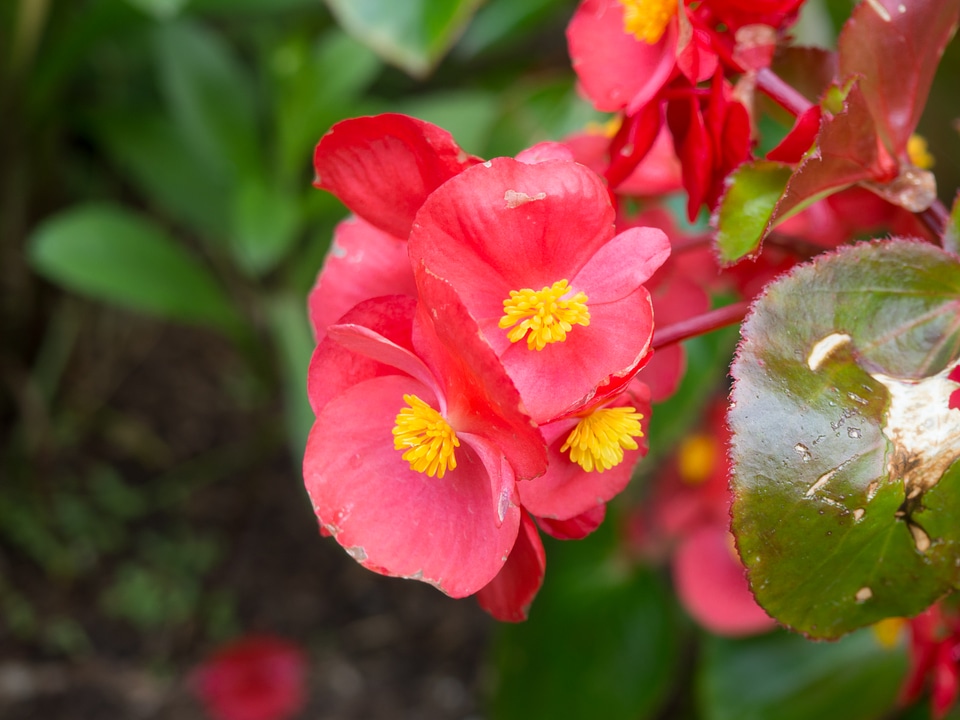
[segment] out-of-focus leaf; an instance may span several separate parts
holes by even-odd
[[[40,274],[70,290],[104,301],[174,320],[208,324],[230,330],[237,326],[238,318],[215,280],[195,258],[175,243],[159,228],[144,218],[121,209],[108,206],[81,206],[58,215],[42,224],[29,240],[29,253],[32,266]]]
[[[490,714],[497,720],[544,718],[603,718],[607,720],[637,720],[655,713],[669,689],[677,655],[675,626],[666,590],[657,576],[648,570],[632,568],[613,551],[617,538],[609,519],[595,534],[582,541],[567,543],[545,540],[550,564],[545,581],[525,623],[501,627],[495,653],[499,679]]]
[[[195,162],[205,164],[207,171],[228,181],[237,176],[252,173],[258,166],[258,138],[253,88],[244,70],[221,37],[194,22],[183,20],[159,25],[155,32],[155,45],[162,89],[169,111],[188,143],[188,148],[195,156]]]
[[[482,0],[405,0],[401,3],[394,0],[327,0],[328,5],[340,24],[345,30],[372,49],[384,60],[419,78],[427,76],[464,30]]]
[[[493,94],[480,91],[469,91],[465,90],[431,94],[397,104],[396,111],[428,121],[450,132],[461,147],[467,152],[478,154],[487,146],[491,128],[498,113],[497,99]]]
[[[893,240],[854,246],[799,267],[767,287],[742,328],[742,339],[731,373],[735,381],[729,418],[733,435],[732,451],[733,529],[758,602],[779,621],[812,637],[833,638],[886,617],[916,615],[960,580],[956,559],[960,550],[960,465],[960,412],[948,408],[949,395],[958,386],[945,376],[960,353],[960,263],[956,257],[923,242]]]
[[[958,192],[948,219],[943,240],[943,247],[948,250],[956,254],[960,254],[960,192]]]
[[[179,127],[157,113],[98,115],[94,128],[110,156],[141,190],[148,200],[177,220],[186,224],[206,238],[221,238],[227,233],[229,214],[229,188],[224,178],[211,171],[211,166],[196,161]]]
[[[925,106],[932,81],[944,49],[956,30],[960,9],[960,0],[873,0],[857,4],[838,39],[839,68],[842,78],[858,75],[860,88],[881,138],[892,153],[899,154],[905,150],[908,139],[915,129]]]
[[[308,167],[317,141],[335,122],[361,109],[358,103],[364,91],[380,70],[382,65],[371,50],[338,30],[334,30],[312,45],[298,38],[285,43],[274,52],[271,65],[277,85],[276,122],[282,178],[291,184],[302,182],[304,168]]]
[[[814,103],[818,102],[826,89],[836,78],[837,61],[836,53],[816,47],[789,46],[778,48],[772,66],[773,71],[788,84]]]
[[[900,684],[907,670],[907,657],[902,643],[890,648],[881,646],[872,630],[863,630],[833,643],[816,643],[783,631],[745,640],[734,640],[711,637],[706,639],[698,679],[698,700],[704,720],[810,720],[869,720],[886,717],[895,704]]]
[[[720,259],[725,264],[732,264],[756,252],[769,227],[773,213],[792,173],[792,169],[788,165],[764,161],[757,161],[742,165],[733,172],[726,182],[726,189],[715,216],[717,231],[716,241]]]
[[[301,461],[309,432],[314,421],[314,415],[304,390],[310,358],[314,345],[306,312],[306,304],[300,296],[277,296],[267,305],[270,328],[279,354],[279,364],[282,369],[285,413],[290,447],[295,462]]]
[[[568,22],[576,6],[574,2],[557,2],[557,0],[489,0],[479,10],[467,29],[454,51],[457,56],[471,58],[495,46],[520,40],[531,30],[539,29],[554,16],[561,16]]]
[[[128,3],[156,19],[169,19],[177,16],[188,3],[191,0],[127,0]]]
[[[190,9],[196,12],[227,13],[232,17],[245,12],[271,14],[299,8],[317,7],[317,0],[188,0],[190,4]]]
[[[259,275],[269,271],[284,258],[296,239],[300,226],[300,209],[298,199],[273,185],[269,185],[258,178],[249,178],[236,194],[233,215],[231,243],[234,256],[239,266],[252,275]]]

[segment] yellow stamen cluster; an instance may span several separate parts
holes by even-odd
[[[681,479],[686,483],[692,485],[697,485],[705,481],[712,474],[717,457],[717,443],[709,435],[699,434],[686,437],[680,445],[678,452],[678,468]]]
[[[677,12],[677,0],[619,0],[624,10],[624,31],[638,40],[651,45],[656,44],[663,36],[670,21]]]
[[[910,161],[916,167],[927,170],[931,169],[935,163],[935,159],[928,149],[928,144],[925,138],[916,134],[912,134],[909,138],[907,144],[907,154]]]
[[[599,408],[583,418],[571,432],[561,448],[561,452],[569,451],[570,460],[589,472],[596,470],[601,473],[614,467],[623,461],[625,449],[634,450],[639,447],[633,438],[644,437],[640,421],[643,416],[632,407]]]
[[[504,314],[498,323],[501,329],[513,328],[507,334],[512,343],[527,337],[528,349],[540,351],[549,343],[563,342],[574,324],[585,326],[589,325],[590,314],[586,304],[588,298],[584,292],[578,292],[570,299],[562,299],[570,290],[567,279],[563,279],[539,291],[526,288],[516,291],[510,291],[509,298],[503,301]]]
[[[404,395],[403,398],[409,407],[402,408],[396,417],[396,423],[393,432],[395,450],[405,450],[401,458],[409,462],[411,469],[426,474],[431,477],[443,478],[448,468],[452,470],[456,468],[455,448],[459,447],[460,443],[453,429],[439,413],[415,395]]]
[[[879,621],[873,624],[872,628],[875,636],[878,642],[883,648],[890,649],[896,646],[899,641],[901,635],[908,625],[907,620],[901,617],[890,617]]]

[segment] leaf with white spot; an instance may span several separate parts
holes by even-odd
[[[758,602],[781,622],[812,637],[833,638],[885,617],[914,615],[960,582],[960,463],[960,411],[948,409],[949,395],[958,386],[946,377],[960,353],[960,264],[956,257],[930,245],[900,239],[852,246],[797,268],[768,287],[746,322],[732,372],[735,382],[729,419],[733,433],[733,529]]]

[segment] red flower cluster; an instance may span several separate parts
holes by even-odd
[[[299,711],[304,704],[306,660],[300,648],[287,641],[271,636],[249,636],[222,648],[204,662],[194,673],[193,686],[209,716],[217,720],[286,720]]]
[[[574,538],[588,534],[603,520],[605,503],[622,490],[645,449],[643,423],[649,416],[650,390],[633,378],[649,357],[653,326],[652,300],[644,284],[669,255],[669,242],[663,231],[643,226],[615,233],[615,213],[603,181],[559,144],[538,145],[516,157],[481,161],[464,153],[445,131],[399,114],[339,122],[318,144],[315,155],[316,185],[337,195],[355,215],[337,228],[334,246],[308,302],[318,342],[309,370],[308,391],[316,417],[304,459],[305,484],[322,527],[365,567],[384,574],[422,580],[457,598],[477,593],[480,604],[500,620],[522,620],[543,578],[545,559],[537,528],[557,537]]]
[[[794,20],[802,0],[770,0],[766,2],[721,1],[677,4],[674,0],[582,0],[567,30],[570,55],[582,89],[598,110],[624,113],[625,120],[609,147],[610,162],[606,175],[612,188],[619,188],[654,146],[666,121],[682,166],[682,182],[688,193],[688,214],[693,220],[703,204],[713,209],[722,194],[724,177],[748,156],[751,142],[751,122],[746,106],[735,95],[733,87],[725,76],[725,70],[753,71],[769,65],[778,36]]]

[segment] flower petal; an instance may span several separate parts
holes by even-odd
[[[416,212],[429,194],[447,180],[480,160],[464,152],[448,132],[430,123],[400,114],[383,114],[377,116],[354,118],[337,123],[319,142],[314,152],[315,186],[333,193],[354,213],[384,231],[405,240]]]
[[[437,403],[432,391],[412,378],[389,376],[374,378],[354,386],[329,402],[321,411],[309,437],[304,462],[305,485],[319,520],[354,558],[364,566],[382,574],[424,580],[455,598],[473,594],[492,580],[501,569],[514,544],[520,523],[520,509],[514,506],[507,507],[499,527],[490,499],[490,481],[486,467],[466,441],[457,450],[457,466],[438,479],[412,470],[393,445],[392,431],[405,394],[415,394],[427,403]]]
[[[528,610],[541,586],[545,571],[545,552],[535,524],[526,513],[523,513],[521,526],[513,549],[504,566],[495,578],[477,593],[477,600],[480,606],[497,620],[508,622],[519,622],[527,619]]]

